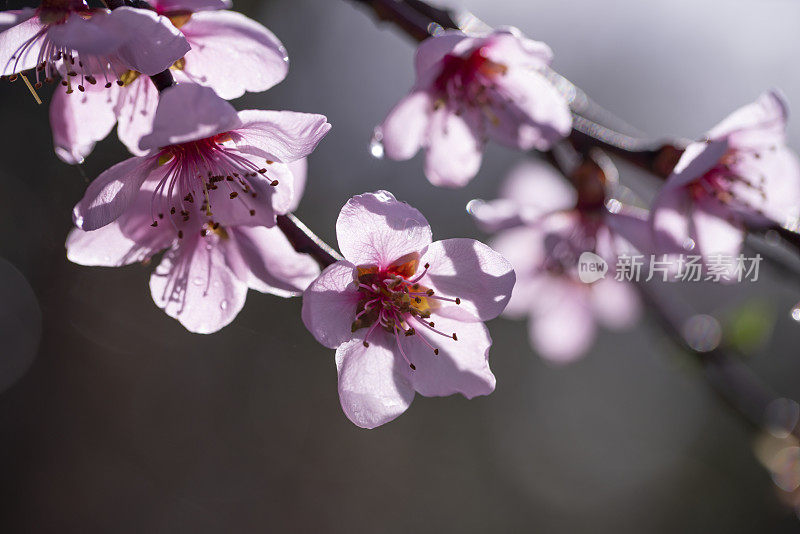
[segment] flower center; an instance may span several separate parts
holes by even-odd
[[[427,273],[430,265],[425,263],[422,273],[416,274],[419,264],[419,253],[411,253],[393,262],[389,267],[382,269],[374,265],[358,265],[354,282],[360,294],[356,315],[351,327],[352,333],[363,328],[369,328],[363,342],[365,347],[369,346],[368,339],[378,327],[394,336],[401,354],[411,369],[416,370],[415,365],[408,359],[400,338],[413,336],[438,355],[439,349],[435,347],[423,336],[417,334],[417,327],[454,340],[458,339],[456,333],[448,334],[436,329],[434,322],[430,320],[431,312],[440,306],[440,302],[445,301],[460,304],[460,298],[449,298],[436,295],[433,289],[427,288],[419,283]]]
[[[602,223],[602,213],[588,212],[577,212],[575,221],[568,227],[564,229],[545,234],[544,239],[544,256],[537,270],[556,276],[564,276],[573,277],[577,276],[577,270],[581,254],[585,252],[597,253],[597,235]]]
[[[485,54],[485,47],[480,47],[465,56],[447,54],[443,59],[443,65],[440,73],[434,82],[434,88],[443,100],[457,101],[461,103],[467,103],[475,107],[484,107],[491,104],[491,97],[486,90],[493,86],[496,79],[507,72],[507,66],[490,60]]]
[[[736,196],[734,185],[738,184],[754,191],[761,198],[766,202],[765,176],[761,175],[759,180],[755,182],[741,175],[735,168],[747,164],[744,157],[749,156],[755,159],[760,159],[763,155],[758,151],[744,153],[740,150],[729,150],[714,167],[698,179],[688,185],[690,193],[695,200],[712,197],[721,203],[727,205],[737,202],[750,209],[760,212],[759,208],[753,206],[746,200]]]
[[[230,134],[224,133],[213,137],[164,147],[154,156],[159,166],[167,166],[166,170],[153,191],[151,210],[152,226],[158,226],[158,220],[164,218],[166,213],[177,231],[178,227],[174,219],[179,216],[179,223],[185,223],[190,219],[194,210],[198,208],[203,216],[212,218],[214,205],[227,201],[236,202],[253,217],[257,210],[249,204],[250,200],[259,197],[254,179],[260,175],[266,177],[268,171],[224,144],[230,140]],[[278,180],[271,180],[269,186],[278,186]],[[267,166],[275,163],[266,159]]]

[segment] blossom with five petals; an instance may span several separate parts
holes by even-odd
[[[121,217],[110,224],[94,231],[73,229],[66,242],[68,259],[81,265],[115,267],[148,260],[163,249],[167,251],[150,278],[151,294],[157,305],[191,332],[212,334],[230,323],[243,308],[248,288],[284,297],[297,296],[319,273],[319,267],[309,256],[295,252],[289,242],[277,227],[272,228],[222,224],[193,205],[191,216],[172,225],[150,226],[152,197],[154,184],[151,180],[136,194],[136,198]],[[289,209],[295,209],[305,178],[305,159],[300,159],[289,164],[295,181],[295,199]]]
[[[143,187],[151,191],[150,222],[151,226],[170,225],[181,238],[180,224],[200,213],[224,225],[274,226],[276,215],[285,213],[291,208],[294,194],[294,177],[289,164],[310,154],[331,127],[322,115],[282,111],[244,110],[238,113],[228,102],[218,97],[212,89],[190,83],[177,85],[162,92],[151,132],[141,139],[140,148],[147,151],[146,155],[125,160],[108,169],[90,184],[83,198],[73,209],[73,220],[78,228],[91,231],[111,223],[128,210]]]
[[[384,191],[353,196],[341,210],[336,226],[339,247],[345,259],[326,268],[304,293],[302,315],[305,325],[320,343],[335,350],[341,405],[348,418],[360,427],[373,428],[394,419],[409,407],[416,392],[426,396],[442,396],[461,393],[468,398],[492,393],[496,381],[487,363],[491,340],[483,321],[496,317],[502,311],[511,295],[515,276],[510,264],[499,254],[480,242],[469,239],[451,239],[433,242],[430,226],[420,212]]]
[[[545,150],[569,133],[572,121],[567,101],[542,73],[552,59],[552,52],[546,44],[525,38],[513,27],[481,37],[468,36],[459,31],[448,31],[423,41],[418,48],[415,61],[416,81],[410,93],[399,102],[376,130],[375,140],[381,142],[386,156],[396,160],[410,159],[422,146],[426,149],[425,174],[433,185],[452,187],[463,186],[476,175],[481,163],[483,148],[487,138],[505,146],[522,150],[538,149]]]
[[[652,209],[652,225],[656,232],[656,243],[663,252],[678,254],[684,250],[691,250],[707,259],[711,256],[734,256],[739,254],[747,227],[757,228],[775,224],[797,229],[800,212],[800,165],[796,156],[786,145],[787,106],[782,96],[776,90],[762,94],[758,100],[737,110],[709,132],[705,141],[692,143],[687,148],[655,200]]]
[[[504,315],[511,318],[529,317],[529,337],[532,347],[546,360],[556,363],[568,363],[584,355],[592,345],[598,324],[614,330],[628,327],[636,321],[640,312],[639,301],[634,289],[628,282],[617,281],[612,273],[591,283],[581,281],[578,269],[581,255],[586,252],[596,254],[613,270],[621,253],[633,253],[631,242],[642,252],[651,250],[651,237],[646,214],[613,200],[614,214],[604,207],[602,201],[591,206],[580,207],[575,189],[550,167],[543,163],[526,162],[511,172],[502,189],[500,199],[488,202],[472,201],[468,209],[483,229],[499,232],[490,242],[491,246],[509,259],[517,274],[517,283]]]
[[[240,97],[247,91],[255,92],[267,90],[284,79],[288,71],[288,57],[282,43],[265,27],[237,12],[223,10],[230,5],[222,0],[162,0],[151,3],[153,9],[177,27],[191,46],[191,50],[175,62],[171,71],[177,83],[190,82],[211,87],[221,98],[230,99]],[[138,145],[142,136],[149,132],[158,102],[158,92],[149,77],[140,75],[134,68],[122,76],[123,85],[104,90],[97,87],[87,87],[85,92],[69,94],[59,92],[55,94],[50,106],[50,118],[56,155],[67,163],[81,163],[91,152],[96,142],[106,137],[116,124],[119,138],[133,154],[143,155]]]

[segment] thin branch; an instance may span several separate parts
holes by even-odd
[[[328,245],[292,214],[282,215],[277,217],[277,226],[287,238],[297,252],[308,254],[316,260],[322,268],[324,268],[334,263],[343,259],[333,248]]]

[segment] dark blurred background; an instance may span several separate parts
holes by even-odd
[[[794,511],[780,504],[768,472],[755,459],[752,434],[707,389],[699,370],[677,352],[649,320],[623,334],[602,333],[590,355],[571,367],[547,366],[529,347],[524,323],[495,320],[490,326],[495,342],[490,359],[499,384],[494,395],[474,400],[417,398],[407,415],[374,431],[359,430],[344,417],[338,403],[333,352],[318,345],[304,329],[299,316],[301,302],[252,293],[235,323],[213,336],[192,335],[153,305],[147,283],[151,267],[87,268],[67,263],[63,246],[73,204],[82,196],[87,180],[127,155],[112,134],[79,169],[61,164],[52,154],[46,104],[38,107],[21,83],[0,83],[0,434],[0,533],[417,532],[502,532],[727,533],[798,532]],[[647,133],[695,137],[770,86],[782,87],[790,102],[800,107],[799,31],[800,4],[794,0],[619,1],[464,0],[461,4],[492,25],[513,24],[554,48],[556,69],[586,90],[593,98]],[[385,187],[422,210],[438,237],[478,236],[463,207],[473,197],[493,198],[503,176],[523,155],[491,147],[479,176],[463,191],[436,190],[423,178],[420,157],[405,163],[374,160],[367,150],[371,129],[412,84],[413,43],[389,26],[379,26],[365,12],[342,0],[240,1],[235,7],[271,28],[286,45],[292,62],[289,77],[270,92],[240,98],[236,106],[326,113],[334,128],[310,159],[309,188],[297,214],[325,239],[334,241],[334,221],[342,204],[353,194]],[[772,334],[752,352],[748,364],[781,395],[800,399],[799,327],[787,312],[800,297],[798,284],[765,267],[760,282],[745,286],[693,288],[686,296],[701,311],[726,315],[737,309],[756,310]],[[790,126],[790,141],[800,146],[800,121]],[[635,183],[642,177],[622,166],[623,181]]]

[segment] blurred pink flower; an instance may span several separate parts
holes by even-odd
[[[74,81],[79,88],[96,85],[109,87],[130,69],[150,75],[163,71],[184,55],[190,49],[186,39],[163,17],[149,10],[124,7],[111,11],[90,9],[83,0],[45,0],[39,8],[0,12],[0,74],[10,76],[34,68],[37,85],[43,81],[52,81],[59,73],[66,78],[62,83],[71,89]]]
[[[241,97],[246,91],[254,92],[267,90],[284,79],[288,71],[288,59],[285,48],[275,36],[262,25],[236,12],[214,10],[228,7],[227,3],[217,0],[153,1],[153,8],[178,27],[192,48],[176,62],[171,70],[176,82],[191,82],[211,87],[221,98],[230,99]],[[119,138],[133,154],[143,155],[138,145],[140,138],[150,130],[158,101],[158,92],[149,78],[131,70],[122,77],[124,85],[105,91],[99,88],[88,87],[86,92],[79,94],[55,93],[50,108],[50,117],[56,154],[67,163],[81,163],[91,152],[96,142],[106,137],[116,123]]]
[[[197,333],[213,333],[230,323],[244,306],[248,288],[284,297],[297,296],[319,273],[318,265],[309,256],[296,253],[279,228],[254,227],[235,224],[223,225],[194,204],[187,206],[192,215],[168,225],[151,226],[151,209],[154,194],[164,196],[164,189],[155,194],[157,183],[151,179],[136,194],[136,198],[122,216],[110,224],[94,231],[73,229],[66,242],[68,260],[82,265],[115,267],[148,260],[163,249],[168,250],[150,278],[151,293],[156,304],[190,331]],[[295,178],[296,196],[289,209],[295,209],[305,178],[305,159],[288,164]]]
[[[649,250],[651,239],[646,214],[629,207],[621,207],[617,213],[611,213],[601,205],[588,209],[576,208],[577,196],[574,188],[545,163],[526,162],[515,169],[503,185],[500,199],[489,202],[472,201],[468,209],[482,228],[488,231],[500,231],[489,244],[511,262],[517,275],[517,283],[504,315],[513,318],[529,317],[529,335],[532,346],[543,358],[556,363],[568,363],[584,355],[593,344],[597,322],[611,329],[625,329],[636,321],[640,312],[639,299],[629,283],[615,280],[613,272],[619,254],[632,252],[631,243],[641,250]],[[608,264],[609,274],[592,283],[584,283],[579,277],[579,259],[585,251],[595,254]]]
[[[772,223],[797,228],[800,211],[800,168],[797,157],[784,143],[788,108],[779,92],[771,91],[764,94],[755,102],[737,110],[708,133],[706,141],[692,143],[687,148],[653,204],[652,223],[658,238],[656,242],[662,251],[677,253],[682,250],[691,250],[707,258],[713,255],[738,255],[743,241],[745,227],[760,227]],[[678,244],[677,251],[670,247],[671,241]]]
[[[199,205],[199,211],[225,225],[274,226],[276,215],[290,211],[294,198],[294,177],[288,164],[309,155],[331,127],[324,116],[286,111],[245,110],[238,113],[228,102],[218,97],[211,88],[188,83],[174,86],[162,92],[151,131],[141,139],[140,146],[148,155],[128,159],[109,168],[90,184],[83,198],[73,209],[73,218],[77,227],[88,231],[100,228],[114,221],[129,209],[146,182],[151,192],[150,221],[153,226],[164,224],[178,230],[179,223],[191,218],[198,212],[192,208]]]
[[[330,266],[304,292],[302,315],[305,325],[321,344],[336,350],[341,405],[348,418],[359,427],[373,428],[394,419],[408,408],[417,392],[425,396],[443,396],[461,392],[467,398],[492,393],[496,381],[487,363],[491,340],[483,321],[496,317],[508,302],[515,279],[511,265],[497,253],[482,243],[469,239],[451,239],[433,242],[430,226],[420,212],[384,191],[354,196],[341,210],[336,227],[339,246],[345,259]]]
[[[462,187],[477,174],[481,162],[483,149],[487,138],[508,147],[524,150],[536,149],[545,150],[569,133],[572,120],[567,101],[542,73],[551,61],[552,53],[548,45],[525,38],[515,28],[494,31],[485,37],[471,37],[457,31],[449,31],[421,42],[415,56],[416,82],[410,93],[400,101],[376,130],[376,139],[383,143],[385,156],[397,160],[409,159],[422,147],[426,148],[425,173],[431,184],[448,187]]]

